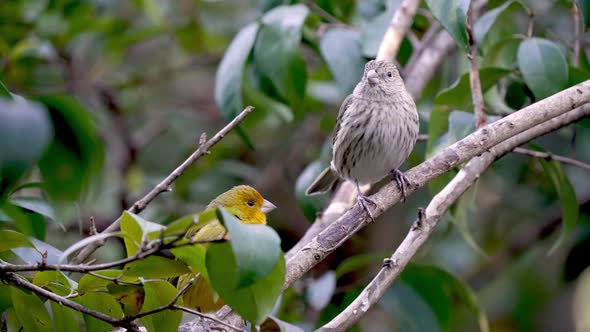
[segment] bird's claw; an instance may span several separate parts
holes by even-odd
[[[394,267],[395,263],[393,259],[389,258],[386,258],[383,260],[382,267],[389,268],[390,268]]]
[[[405,174],[397,169],[395,169],[391,171],[391,175],[393,179],[397,184],[401,192],[401,201],[405,203],[406,197],[407,187],[410,183],[409,179],[405,176]]]
[[[374,222],[374,218],[373,214],[368,206],[368,204],[370,204],[376,207],[377,204],[372,200],[368,197],[359,193],[358,198],[358,203],[366,212],[371,220],[371,222]]]

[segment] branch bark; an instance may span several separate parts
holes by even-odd
[[[521,145],[539,136],[546,134],[576,121],[590,114],[590,105],[585,105],[579,108],[556,117],[551,120],[536,126],[502,142],[480,156],[472,159],[461,170],[431,201],[424,213],[414,224],[407,235],[398,248],[389,259],[390,264],[385,264],[376,276],[350,305],[336,317],[317,331],[344,331],[355,323],[384,295],[387,290],[400,275],[404,269],[428,238],[438,223],[451,206],[466,190],[470,188],[484,171],[497,159]]]
[[[472,1],[469,8],[466,28],[470,49],[468,56],[470,67],[470,86],[472,97],[473,110],[475,117],[475,127],[480,128],[486,124],[486,116],[485,107],[481,85],[477,60],[478,51],[477,44],[473,31],[473,25],[474,27],[476,17],[474,9],[474,4]]]
[[[219,142],[222,139],[232,130],[240,124],[255,108],[249,105],[229,123],[214,136],[205,143],[200,145],[188,158],[142,198],[133,204],[128,211],[136,214],[144,210],[150,202],[163,192],[170,191],[172,183],[179,177],[193,164],[202,156],[210,153],[209,149]],[[93,243],[78,253],[71,261],[72,264],[79,264],[85,260],[97,249],[102,245],[99,243]],[[101,233],[113,232],[119,229],[120,221],[119,217]]]

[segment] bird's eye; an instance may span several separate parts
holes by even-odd
[[[392,72],[387,72],[387,76],[390,77],[392,77]]]
[[[253,205],[254,207],[254,202],[251,200],[250,199],[247,203],[248,205],[252,207]]]

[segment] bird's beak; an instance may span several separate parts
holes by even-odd
[[[367,74],[367,79],[370,85],[376,85],[379,81],[379,77],[377,73],[374,69],[371,69]]]
[[[264,200],[264,201],[260,209],[263,213],[268,213],[275,209],[276,207],[274,204],[267,200]]]

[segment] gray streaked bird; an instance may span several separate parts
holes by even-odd
[[[353,91],[344,101],[340,108],[333,137],[331,166],[322,172],[306,191],[307,195],[318,194],[331,189],[335,184],[338,177],[353,181],[356,185],[359,203],[373,219],[373,215],[366,204],[376,204],[360,192],[359,185],[377,182],[390,174],[400,189],[404,201],[408,180],[398,168],[402,165],[413,149],[419,132],[419,121],[417,109],[413,99],[406,89],[403,81],[395,65],[391,62],[371,60],[366,64],[362,78]]]

